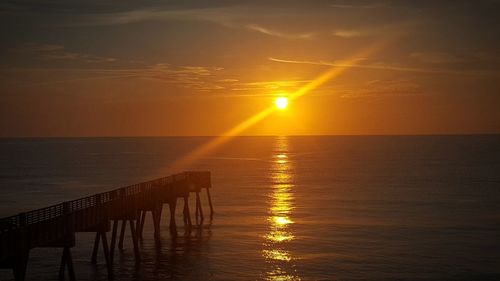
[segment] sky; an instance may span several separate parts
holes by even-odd
[[[86,0],[82,1],[31,0],[9,1],[0,2],[0,137],[133,136],[221,135],[270,107],[277,96],[293,95],[332,69],[340,72],[291,101],[287,109],[274,111],[237,134],[248,135],[457,134],[500,133],[500,0],[460,1],[342,1],[338,0],[318,1],[131,1]]]

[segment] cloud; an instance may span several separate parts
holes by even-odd
[[[419,95],[423,94],[423,91],[421,85],[413,81],[407,80],[373,80],[365,83],[365,85],[359,88],[340,91],[341,98],[356,98],[379,97],[398,96]]]
[[[283,6],[273,2],[262,4],[249,3],[244,1],[222,2],[218,4],[204,4],[203,0],[198,3],[173,5],[169,2],[155,3],[132,4],[128,2],[119,4],[114,8],[106,2],[100,4],[103,11],[96,9],[96,5],[78,4],[74,5],[57,3],[53,3],[50,9],[38,4],[29,2],[19,6],[24,10],[24,16],[28,17],[34,15],[41,19],[41,24],[62,26],[69,27],[125,25],[146,22],[163,22],[176,21],[180,22],[193,21],[209,22],[227,28],[247,30],[279,38],[290,39],[311,39],[316,37],[319,33],[324,31],[315,24],[313,16],[297,8],[304,4],[304,8],[324,9],[323,5],[313,5],[305,4],[299,1],[287,8],[287,12],[283,14]],[[294,32],[278,29],[268,26],[270,22],[276,22],[289,21],[283,15],[295,19],[302,17],[301,21],[290,21],[289,27],[298,30],[304,28],[304,21],[311,27],[311,32],[305,28],[305,32]],[[41,10],[47,12],[42,14]]]
[[[170,9],[163,7],[145,7],[121,11],[116,11],[105,13],[87,13],[79,15],[71,22],[67,25],[84,26],[119,25],[143,22],[168,21],[170,20],[185,21],[206,21],[216,23],[221,25],[234,27],[241,16],[241,12],[239,13],[235,10],[223,7],[205,8]]]
[[[473,56],[479,60],[483,61],[496,63],[500,63],[500,52],[488,52],[485,51],[481,52],[477,52],[473,53]]]
[[[246,28],[250,30],[254,31],[271,36],[279,37],[289,39],[310,39],[314,37],[316,35],[313,33],[297,33],[295,34],[285,33],[267,28],[256,24],[248,24],[250,25],[246,25]]]
[[[363,25],[358,26],[350,28],[334,29],[330,34],[337,37],[345,38],[364,37],[368,36],[377,37],[398,36],[407,35],[420,27],[425,22],[421,21],[415,21],[407,20],[405,21],[401,21],[390,23],[381,24]]]
[[[249,82],[235,83],[233,88],[230,90],[237,91],[260,90],[274,91],[281,90],[285,91],[290,88],[294,88],[311,81],[309,80],[273,80],[271,81],[263,81]]]
[[[44,44],[28,43],[16,49],[10,50],[15,53],[21,53],[30,55],[34,58],[39,60],[50,61],[72,61],[90,63],[106,63],[115,62],[117,59],[110,57],[105,57],[82,53],[77,52],[69,51],[62,45],[48,44]]]
[[[337,5],[336,3],[328,5],[333,8],[346,9],[370,9],[383,8],[390,7],[390,4],[385,2],[377,2],[365,4],[353,4],[351,1],[350,4],[342,4],[338,3]]]
[[[105,0],[71,1],[45,0],[36,1],[28,0],[17,0],[13,1],[4,1],[0,2],[0,11],[12,12],[27,11],[35,13],[39,13],[50,12],[64,14],[107,14],[117,12],[124,12],[146,7],[150,9],[162,9],[176,11],[202,9],[209,9],[227,7],[239,5],[245,2],[241,0],[223,1],[143,1],[125,0],[121,1]]]
[[[143,71],[138,73],[138,76],[142,78],[151,79],[171,84],[176,84],[186,88],[204,91],[225,89],[225,87],[217,84],[215,77],[217,72],[218,72],[224,69],[220,67],[190,66],[175,66],[167,64],[157,64],[147,68]]]
[[[217,74],[224,68],[217,67],[195,66],[176,66],[162,63],[134,68],[36,68],[26,68],[0,69],[1,73],[15,73],[20,74],[12,77],[17,77],[18,81],[11,80],[9,83],[23,86],[44,85],[67,83],[95,80],[138,79],[146,79],[201,91],[218,90],[225,89],[217,81]],[[42,81],[32,83],[22,80],[28,77],[40,77],[44,77]],[[45,77],[53,77],[57,79],[48,79]]]
[[[79,21],[75,21],[72,25],[117,25],[126,24],[149,21],[166,21],[170,20],[185,21],[204,21],[214,23],[225,27],[237,29],[244,29],[275,37],[287,39],[312,39],[317,35],[313,32],[293,33],[285,32],[266,27],[256,23],[248,23],[243,10],[232,7],[228,8],[220,7],[222,8],[193,9],[183,10],[143,9],[121,12],[105,14],[90,14],[81,16]]]
[[[346,38],[357,37],[362,36],[362,32],[361,32],[357,30],[334,30],[332,33],[334,36]]]
[[[296,64],[302,64],[322,66],[356,68],[363,69],[380,70],[406,72],[420,73],[425,74],[437,74],[460,75],[494,76],[500,76],[500,71],[480,70],[472,70],[462,69],[458,70],[454,69],[425,68],[421,68],[408,66],[401,66],[382,63],[362,64],[351,64],[340,62],[317,61],[297,60],[293,60],[281,59],[270,57],[269,60],[274,62]],[[358,58],[358,60],[367,60],[364,58]]]
[[[419,62],[433,64],[459,63],[467,61],[467,59],[463,57],[460,57],[450,53],[442,52],[416,52],[410,54],[410,58],[411,58]]]
[[[51,44],[35,44],[31,43],[31,44],[28,43],[16,50],[26,51],[37,52],[52,52],[57,51],[64,50],[64,46]]]
[[[432,64],[448,64],[469,63],[469,64],[482,62],[493,63],[500,63],[500,57],[499,53],[495,52],[477,52],[463,53],[441,52],[414,52],[409,55],[411,59],[421,63]]]

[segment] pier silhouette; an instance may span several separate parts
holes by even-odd
[[[164,204],[168,204],[170,212],[170,230],[173,235],[177,234],[175,216],[176,205],[178,199],[183,199],[183,218],[185,226],[189,230],[193,226],[189,208],[189,194],[194,194],[196,199],[195,222],[202,225],[204,218],[200,195],[205,188],[210,209],[210,220],[213,216],[213,208],[210,194],[211,182],[210,171],[189,171],[105,192],[43,208],[26,212],[0,219],[0,268],[12,270],[16,281],[25,279],[26,271],[30,250],[39,247],[62,248],[62,255],[59,270],[59,279],[65,279],[67,269],[69,280],[75,280],[75,276],[71,252],[71,248],[75,246],[76,232],[91,232],[96,233],[91,259],[94,264],[97,260],[97,255],[101,244],[107,268],[108,279],[113,279],[113,264],[115,248],[123,248],[124,235],[128,224],[131,235],[136,265],[140,263],[141,258],[138,244],[138,240],[143,234],[143,227],[149,211],[152,215],[155,239],[159,239],[161,217]],[[109,243],[107,234],[110,230],[111,234]],[[121,221],[121,228],[118,234],[118,227]]]

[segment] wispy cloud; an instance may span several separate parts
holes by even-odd
[[[465,53],[447,52],[434,52],[428,51],[426,52],[415,52],[410,54],[409,57],[414,60],[421,63],[430,64],[446,64],[469,63],[476,63],[480,62],[495,63],[500,63],[500,55],[495,52],[469,52]]]
[[[275,92],[280,90],[285,91],[288,89],[294,88],[311,81],[307,80],[289,79],[291,80],[277,80],[265,81],[245,82],[235,83],[231,89],[231,90],[236,91],[248,91],[263,90],[268,92],[271,94],[275,94]],[[268,91],[274,91],[272,93]]]
[[[334,8],[345,9],[370,9],[383,8],[390,7],[390,4],[386,2],[376,2],[364,4],[358,4],[354,2],[349,2],[349,4],[337,3],[330,4],[330,7]]]
[[[335,29],[331,31],[331,35],[338,37],[345,38],[364,37],[368,36],[379,37],[393,36],[395,35],[400,36],[409,34],[416,30],[425,23],[422,21],[400,21],[387,24],[363,25],[350,28],[343,28]]]
[[[167,64],[157,64],[148,66],[133,68],[37,68],[28,68],[0,69],[0,72],[17,73],[25,73],[22,75],[15,75],[19,79],[30,76],[55,77],[51,79],[44,78],[44,81],[29,83],[25,81],[19,81],[11,80],[9,83],[25,86],[40,85],[45,85],[95,80],[138,79],[147,79],[201,91],[205,91],[220,90],[226,88],[218,84],[216,73],[224,69],[219,67],[193,66],[178,66]],[[60,78],[65,76],[69,76],[72,78]]]
[[[336,67],[344,67],[364,69],[393,71],[410,72],[428,74],[439,74],[462,75],[471,75],[500,76],[500,71],[480,70],[460,70],[448,69],[428,68],[424,68],[401,66],[387,64],[383,63],[363,64],[349,64],[341,62],[316,61],[298,60],[293,60],[281,59],[270,57],[269,60],[274,62],[296,64],[302,64],[323,66]],[[365,58],[359,58],[359,60],[365,60]]]
[[[232,83],[240,81],[237,79],[226,78],[224,79],[216,80],[219,82]]]
[[[224,69],[220,67],[192,66],[175,66],[168,64],[157,64],[146,69],[137,75],[141,78],[151,79],[165,83],[176,84],[186,88],[189,88],[201,91],[221,90],[226,88],[218,84],[216,80],[216,73]]]
[[[71,51],[67,50],[64,46],[60,45],[52,44],[43,44],[30,43],[22,45],[18,48],[10,50],[13,52],[27,54],[33,56],[33,58],[46,61],[73,61],[89,63],[105,63],[114,62],[117,60],[115,58],[98,56],[84,53]]]
[[[242,24],[237,24],[241,14],[237,9],[230,7],[198,8],[176,9],[171,9],[158,7],[156,8],[140,8],[122,11],[118,11],[106,13],[88,13],[80,15],[69,25],[82,26],[118,25],[145,22],[154,22],[175,20],[180,21],[204,21],[216,23],[221,25],[234,27]]]
[[[279,37],[283,38],[292,39],[312,39],[315,35],[316,34],[311,32],[309,33],[286,33],[275,30],[268,28],[255,24],[248,24],[250,25],[246,25],[246,28],[250,30],[254,31],[271,36]]]
[[[413,81],[400,79],[402,80],[374,80],[366,82],[363,86],[353,89],[347,89],[339,91],[338,92],[341,98],[375,98],[393,96],[398,96],[419,95],[423,94],[423,90],[420,84]]]
[[[71,25],[81,25],[85,26],[102,25],[118,25],[142,22],[169,21],[169,20],[184,21],[204,21],[214,23],[229,28],[240,29],[244,29],[271,36],[287,39],[311,39],[316,36],[316,32],[300,32],[296,33],[286,32],[272,28],[256,23],[249,23],[244,9],[240,7],[218,7],[214,8],[194,9],[165,10],[167,9],[141,9],[110,13],[85,14],[78,17]]]
[[[464,57],[460,57],[450,53],[440,52],[416,52],[410,54],[410,58],[411,58],[419,62],[434,64],[457,63],[466,61]]]
[[[362,32],[358,30],[350,30],[340,29],[338,30],[334,30],[332,33],[334,36],[348,38],[354,37],[358,37],[362,35]]]

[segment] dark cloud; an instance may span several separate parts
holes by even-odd
[[[3,1],[0,5],[0,10],[4,12],[25,12],[38,13],[61,14],[87,14],[104,13],[125,12],[140,9],[163,9],[174,10],[197,9],[232,6],[244,2],[242,1],[194,1],[190,0],[182,1],[169,1],[155,0],[145,1],[123,0],[124,1],[108,0],[97,1],[95,0],[84,1],[74,0],[69,1],[55,0],[44,0],[40,1],[26,0],[13,0],[9,1]]]
[[[60,45],[48,44],[44,44],[28,43],[16,48],[11,50],[12,53],[20,54],[26,57],[30,57],[34,59],[45,61],[68,61],[88,63],[105,63],[116,62],[116,59],[112,57],[103,57],[90,54],[74,52],[66,49],[64,46]]]

